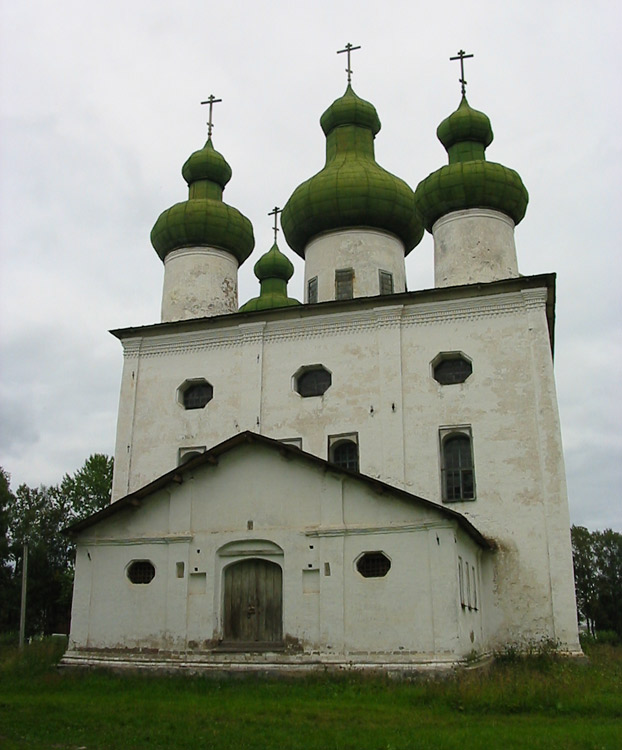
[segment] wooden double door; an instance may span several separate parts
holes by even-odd
[[[225,570],[224,583],[224,641],[242,646],[246,644],[253,647],[268,647],[282,643],[282,569],[277,563],[258,558],[253,558],[229,565]]]

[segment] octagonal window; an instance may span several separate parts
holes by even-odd
[[[472,373],[473,370],[471,362],[464,354],[457,352],[439,354],[432,363],[433,377],[439,384],[444,385],[457,384],[465,382]]]
[[[363,577],[368,578],[382,577],[386,576],[391,567],[391,560],[382,552],[376,551],[374,552],[366,552],[359,557],[356,563],[356,567],[358,571]]]
[[[141,584],[145,585],[151,583],[151,582],[155,576],[155,568],[152,562],[148,560],[135,560],[127,567],[127,576],[132,584]]]
[[[303,397],[322,396],[332,384],[332,375],[323,365],[313,365],[300,368],[294,377],[295,386],[295,390]]]
[[[195,379],[191,380],[187,380],[182,384],[178,390],[178,402],[187,410],[204,408],[208,402],[212,400],[213,396],[213,388],[211,384],[204,379]]]

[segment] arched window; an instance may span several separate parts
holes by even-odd
[[[471,500],[475,498],[474,473],[471,440],[470,435],[453,433],[446,437],[442,443],[443,485],[444,501],[450,501]]]
[[[358,445],[352,440],[345,439],[333,443],[330,448],[330,461],[339,467],[355,471],[359,471],[358,450]]]

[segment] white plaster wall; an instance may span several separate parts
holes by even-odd
[[[500,545],[486,586],[491,590],[484,627],[489,641],[557,639],[571,650],[578,649],[563,457],[545,309],[546,288],[412,305],[397,305],[325,315],[209,327],[173,336],[169,333],[127,339],[115,460],[115,499],[175,466],[180,446],[211,446],[246,428],[276,438],[302,437],[303,449],[326,459],[329,435],[358,432],[361,471],[441,503],[439,428],[468,425],[473,437],[477,499],[453,506]],[[431,361],[441,352],[463,351],[473,362],[473,373],[464,384],[441,386],[432,378]],[[332,372],[332,385],[322,397],[302,398],[294,390],[293,375],[302,365],[322,364]],[[205,377],[214,387],[214,399],[204,409],[185,411],[176,400],[176,390],[185,378]]]
[[[404,253],[403,243],[396,236],[376,230],[359,228],[329,232],[314,238],[305,248],[304,302],[308,303],[308,281],[314,277],[318,278],[318,302],[335,299],[335,270],[352,268],[354,272],[353,297],[362,297],[379,295],[379,270],[392,273],[395,293],[403,292],[406,288]]]
[[[435,282],[435,286],[439,287],[488,282],[519,276],[514,235],[514,222],[505,214],[489,209],[468,209],[449,213],[441,218],[433,225]]]
[[[71,639],[71,649],[119,648],[177,650],[208,650],[222,637],[223,585],[225,566],[250,555],[271,560],[283,568],[283,634],[309,654],[318,653],[327,659],[363,656],[374,658],[459,658],[469,652],[472,643],[462,644],[458,629],[455,550],[469,549],[474,545],[457,525],[433,510],[386,494],[381,496],[363,484],[254,445],[221,456],[218,465],[201,467],[180,485],[175,484],[83,532],[79,538]],[[366,579],[357,572],[354,561],[364,552],[381,550],[391,559],[392,565],[387,577]],[[132,585],[126,577],[126,567],[134,559],[152,560],[157,574],[149,585]],[[184,578],[177,577],[178,562],[184,562]],[[313,572],[313,583],[308,585],[309,571]]]
[[[167,255],[164,262],[164,276],[162,300],[162,322],[166,322],[217,315],[234,312],[238,310],[238,292],[237,281],[238,263],[234,256],[227,252],[218,249],[206,247],[186,247],[173,251]]]

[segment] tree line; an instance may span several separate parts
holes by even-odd
[[[58,485],[32,488],[22,483],[13,494],[10,488],[10,476],[0,467],[0,632],[17,631],[19,624],[23,546],[26,541],[29,547],[26,635],[57,632],[68,632],[70,616],[74,568],[74,545],[62,529],[108,505],[111,497],[113,459],[103,454],[92,454],[73,475],[66,474]],[[622,534],[611,530],[591,531],[581,526],[572,526],[571,533],[578,615],[579,620],[592,635],[605,631],[614,631],[622,640]]]
[[[15,492],[11,491],[9,474],[0,467],[0,632],[16,632],[19,627],[24,542],[28,542],[26,636],[37,634],[68,633],[70,619],[74,566],[74,545],[62,529],[104,507],[111,501],[113,459],[103,454],[92,454],[74,474],[66,474],[58,485],[32,488],[22,483]]]
[[[572,526],[571,533],[577,605],[580,622],[584,624],[590,634],[596,637],[599,632],[614,632],[622,640],[622,535],[610,529],[592,532],[581,526]]]

